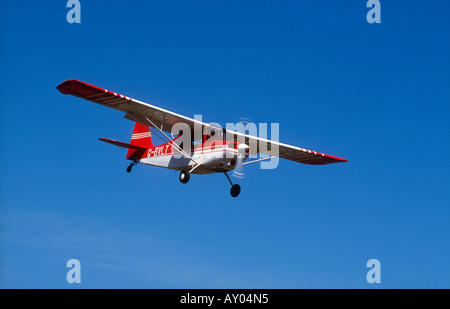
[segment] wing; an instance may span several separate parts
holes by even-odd
[[[180,122],[188,124],[193,133],[195,122],[198,125],[206,125],[201,122],[195,120],[166,110],[131,98],[108,90],[91,85],[81,81],[72,79],[61,83],[57,88],[61,93],[73,95],[93,102],[98,104],[118,110],[126,113],[124,117],[142,124],[160,128],[164,131],[171,132],[173,125]]]
[[[256,145],[257,153],[261,153],[269,156],[275,153],[278,157],[289,160],[305,164],[314,165],[321,165],[344,162],[348,162],[349,160],[306,149],[286,144],[249,135],[238,132],[227,130],[227,136],[234,136],[236,141],[240,141],[250,146],[252,150],[252,145]]]
[[[73,95],[93,102],[108,107],[118,110],[125,113],[125,118],[138,122],[144,125],[149,125],[158,128],[163,131],[170,132],[175,124],[180,123],[187,124],[191,129],[193,133],[195,129],[202,128],[200,129],[208,128],[217,131],[217,127],[172,112],[131,98],[108,90],[91,85],[81,81],[72,79],[63,82],[57,88],[61,93]],[[231,137],[238,141],[241,140],[247,144],[253,143],[257,148],[257,152],[269,155],[273,155],[273,147],[278,148],[277,155],[282,158],[301,163],[315,165],[319,165],[343,162],[347,162],[347,160],[322,153],[281,143],[276,141],[269,140],[229,130],[224,130],[220,132],[223,137],[226,132],[227,139]]]
[[[288,145],[280,144],[280,153],[279,157],[282,158],[301,163],[312,165],[323,165],[327,164],[336,163],[348,162],[348,160],[318,152],[306,149]]]

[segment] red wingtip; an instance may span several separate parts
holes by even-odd
[[[78,96],[87,96],[106,92],[106,90],[90,84],[75,79],[71,79],[63,82],[59,85],[56,87],[61,93],[66,94],[72,94]]]
[[[78,83],[82,83],[79,80],[71,79],[63,82],[56,87],[61,93],[65,94],[69,94],[71,93],[70,89],[71,90],[73,86],[74,85]]]

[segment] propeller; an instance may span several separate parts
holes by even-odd
[[[235,168],[233,171],[232,175],[237,178],[243,179],[244,177],[244,172],[242,164],[245,160],[247,156],[248,152],[249,146],[245,144],[239,144],[237,148],[238,152],[236,160]],[[247,118],[243,118],[241,117],[239,122],[246,126],[251,120]],[[246,133],[244,132],[238,132],[241,133]]]
[[[245,144],[239,144],[238,147],[238,151],[235,168],[233,171],[233,176],[240,179],[244,178],[244,173],[242,164],[244,161],[246,157],[246,150],[249,149],[249,146]]]

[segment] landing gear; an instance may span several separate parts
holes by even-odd
[[[240,193],[241,189],[239,185],[238,184],[234,184],[234,186],[233,184],[230,190],[230,193],[232,197],[237,197]]]
[[[179,178],[180,182],[184,184],[188,183],[188,182],[190,178],[190,174],[186,170],[182,170],[180,173]]]
[[[224,172],[224,173],[231,185],[230,193],[232,197],[236,197],[240,194],[241,188],[238,184],[233,184],[230,178],[226,172]]]
[[[130,173],[132,171],[132,167],[135,165],[137,165],[137,163],[135,162],[131,162],[133,163],[130,163],[129,167],[128,165],[126,169],[127,173]]]

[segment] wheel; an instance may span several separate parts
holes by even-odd
[[[237,197],[240,193],[241,189],[239,185],[237,184],[235,184],[231,187],[230,192],[231,196],[233,197]]]
[[[132,165],[128,165],[130,166],[127,166],[126,170],[128,174],[129,173],[132,171]]]
[[[180,182],[184,184],[188,183],[189,179],[190,179],[190,175],[187,171],[183,170],[180,173],[179,178]]]

